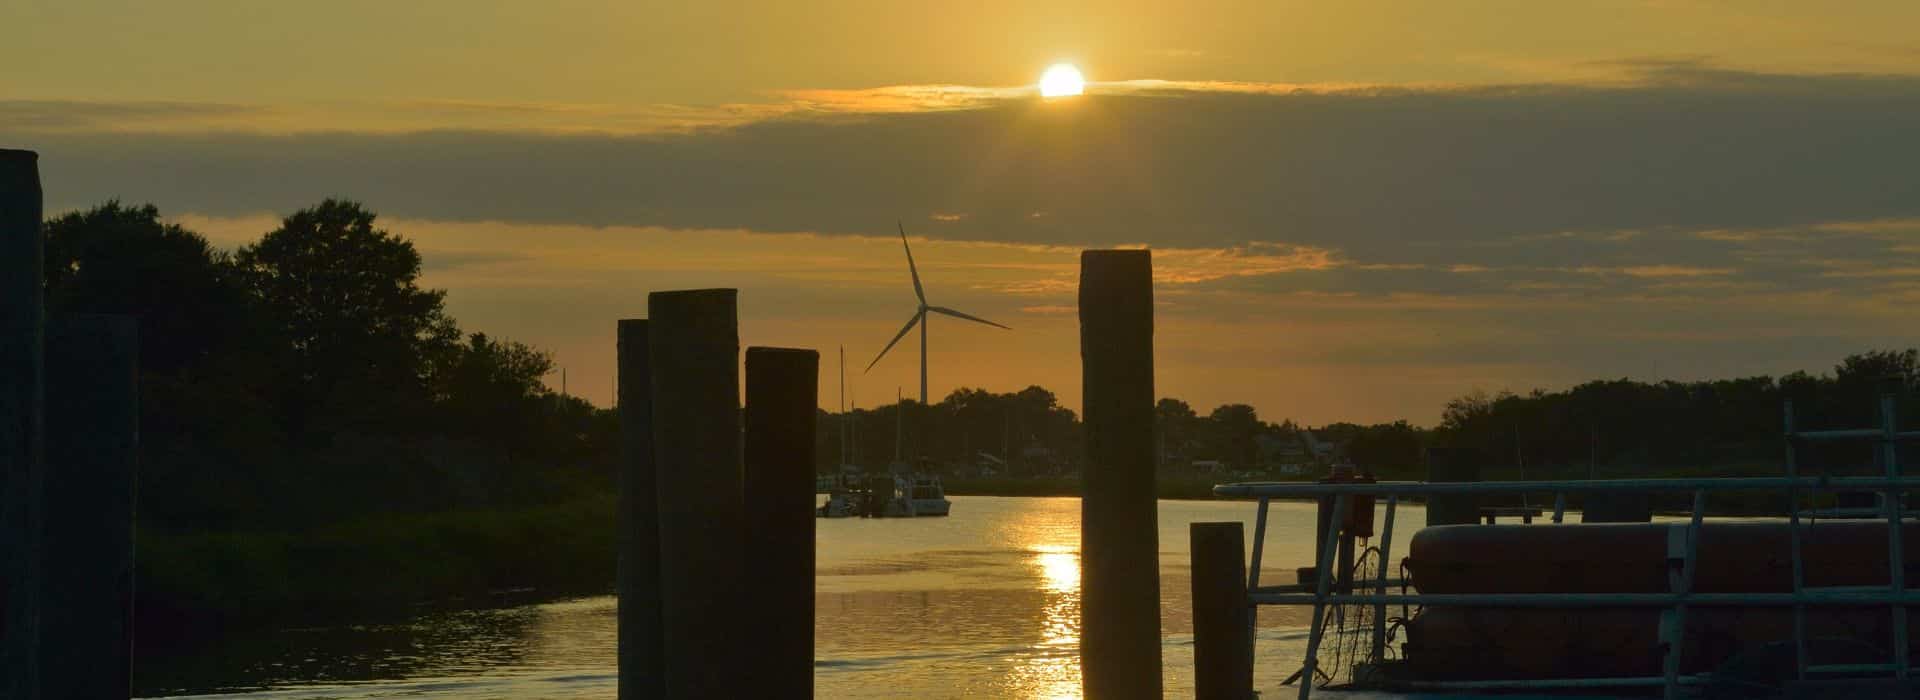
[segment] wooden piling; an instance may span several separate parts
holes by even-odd
[[[1150,251],[1144,250],[1083,251],[1079,295],[1086,450],[1082,504],[1082,609],[1081,642],[1083,690],[1089,700],[1162,697],[1154,443],[1153,310]]]
[[[660,522],[652,428],[652,403],[647,320],[623,319],[617,323],[617,403],[621,434],[618,509],[618,697],[624,700],[665,698],[660,577]]]
[[[761,623],[744,616],[742,555],[743,525],[739,358],[735,289],[653,292],[649,297],[648,347],[653,439],[659,519],[660,577],[665,693],[668,698],[732,698],[749,696],[751,674],[742,666],[754,658],[748,641]]]
[[[51,319],[47,330],[46,463],[43,502],[40,679],[50,696],[82,698],[126,698],[131,696],[134,572],[134,521],[138,456],[138,323],[132,316],[67,315]]]
[[[1451,448],[1433,447],[1427,449],[1428,482],[1480,482],[1479,452],[1469,448]],[[1426,512],[1427,526],[1462,524],[1473,524],[1479,522],[1480,497],[1473,494],[1434,494],[1429,497]]]
[[[1254,697],[1252,688],[1251,639],[1248,633],[1250,604],[1245,586],[1244,527],[1241,522],[1197,522],[1190,525],[1191,591],[1193,604],[1195,697],[1201,700],[1247,700]]]
[[[0,378],[0,481],[0,699],[37,700],[41,697],[38,679],[40,560],[37,555],[41,533],[40,506],[42,490],[44,445],[44,339],[42,199],[35,152],[0,148]]]
[[[750,601],[754,625],[753,692],[759,697],[810,698],[813,690],[815,537],[814,490],[815,429],[818,400],[818,353],[812,350],[756,347],[746,350],[744,489],[746,508],[745,567],[753,572],[754,594]]]

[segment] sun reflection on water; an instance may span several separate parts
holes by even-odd
[[[1044,597],[1039,623],[1039,641],[1018,659],[1006,678],[1010,696],[1040,700],[1068,700],[1082,697],[1079,652],[1081,569],[1077,529],[1033,527],[1021,530],[1030,539],[1022,544]]]

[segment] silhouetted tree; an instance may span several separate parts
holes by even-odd
[[[1187,402],[1172,398],[1162,398],[1155,405],[1157,439],[1156,441],[1162,468],[1171,468],[1177,465],[1166,461],[1184,459],[1200,438],[1202,432],[1198,415]]]
[[[48,309],[54,313],[100,313],[130,315],[138,319],[141,335],[140,364],[145,371],[172,373],[204,366],[217,352],[253,330],[245,317],[245,298],[226,267],[224,256],[216,252],[205,238],[178,225],[161,222],[158,209],[150,204],[137,207],[122,206],[116,199],[84,212],[74,212],[46,222],[45,277]]]
[[[422,259],[410,241],[374,226],[376,215],[354,202],[330,199],[287,217],[279,228],[236,253],[234,260],[241,282],[284,340],[281,412],[293,431],[311,437],[350,428],[360,432],[382,432],[427,408],[432,373],[450,360],[459,332],[443,308],[444,292],[418,287]]]
[[[1215,408],[1208,416],[1208,431],[1212,437],[1213,456],[1242,469],[1252,468],[1259,464],[1259,448],[1257,437],[1264,428],[1253,406],[1242,404],[1227,404]]]
[[[553,370],[551,355],[518,342],[494,340],[483,333],[474,333],[454,353],[450,363],[435,376],[437,398],[442,407],[443,431],[475,441],[507,460],[530,460],[552,452],[556,441],[567,439],[565,427],[550,424],[549,416],[560,411],[559,397],[547,390],[542,378]]]
[[[46,222],[46,294],[50,314],[102,313],[134,316],[139,328],[142,523],[146,527],[228,527],[246,519],[244,513],[257,507],[263,488],[260,466],[282,457],[280,436],[261,392],[268,383],[259,322],[222,256],[201,235],[162,220],[154,205],[127,206],[111,201],[86,211],[69,213]]]

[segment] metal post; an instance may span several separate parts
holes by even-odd
[[[1331,582],[1331,559],[1337,546],[1339,527],[1329,527],[1324,544],[1316,563],[1317,579],[1309,637],[1301,677],[1301,685],[1298,696],[1300,700],[1308,700],[1318,672],[1317,651],[1325,632],[1324,627],[1325,610]],[[1334,495],[1332,517],[1335,523],[1344,521],[1351,498],[1345,494]]]
[[[1789,535],[1792,576],[1792,591],[1797,598],[1803,592],[1804,580],[1802,557],[1802,532],[1801,528],[1798,489],[1790,485],[1787,489],[1789,514]],[[1793,607],[1793,632],[1795,648],[1795,675],[1797,680],[1805,680],[1808,662],[1805,635],[1805,605],[1797,603]],[[1789,479],[1797,479],[1797,446],[1795,440],[1794,408],[1791,398],[1783,401],[1784,427],[1787,442],[1785,460],[1786,474]]]
[[[1332,524],[1339,533],[1338,567],[1335,571],[1336,590],[1343,594],[1353,593],[1353,584],[1356,554],[1356,538],[1347,527],[1343,519]]]
[[[40,678],[45,689],[57,689],[60,697],[123,698],[131,696],[134,572],[134,517],[138,452],[138,340],[136,319],[128,316],[74,315],[52,318],[47,333],[46,465],[43,502]]]
[[[1084,695],[1092,700],[1116,698],[1159,698],[1162,693],[1156,497],[1155,488],[1151,257],[1148,250],[1099,250],[1082,252],[1079,303],[1087,459],[1082,502],[1082,670]]]
[[[40,504],[43,486],[44,346],[42,199],[35,152],[0,148],[0,378],[0,441],[0,697],[22,700],[37,700],[40,696],[38,649],[40,644],[38,595],[41,588],[39,549],[41,530]]]
[[[1205,700],[1219,699],[1248,700],[1253,697],[1251,651],[1245,631],[1248,613],[1252,609],[1243,588],[1243,524],[1239,522],[1197,522],[1190,525],[1191,590],[1193,605],[1194,644],[1194,681],[1196,697]]]
[[[818,376],[818,353],[812,350],[755,347],[747,349],[745,364],[746,379],[744,477],[747,526],[744,569],[754,571],[754,594],[746,602],[756,629],[752,672],[754,694],[764,697],[811,698],[813,692],[815,539],[813,468]]]
[[[1379,569],[1374,588],[1375,594],[1385,594],[1392,563],[1391,550],[1398,494],[1389,494],[1386,499],[1384,523],[1378,557]],[[1372,662],[1378,664],[1384,661],[1386,620],[1386,603],[1380,603],[1375,606],[1373,623]]]
[[[1558,524],[1563,524],[1566,501],[1565,492],[1556,490],[1552,518],[1551,522]]]
[[[1675,590],[1678,598],[1672,611],[1672,622],[1664,641],[1668,644],[1664,664],[1664,693],[1666,700],[1678,700],[1680,691],[1678,676],[1685,644],[1687,597],[1691,595],[1696,570],[1699,533],[1705,506],[1705,491],[1695,490],[1692,516],[1685,533],[1682,567]]]
[[[1889,525],[1890,588],[1896,594],[1905,592],[1903,530],[1900,498],[1902,491],[1896,486],[1890,486],[1883,493],[1883,509]],[[1881,444],[1885,474],[1889,478],[1900,478],[1900,468],[1898,464],[1894,391],[1885,391],[1880,397]],[[1893,627],[1892,634],[1895,677],[1904,681],[1909,675],[1909,654],[1906,606],[1897,604],[1892,609]]]
[[[618,697],[627,700],[663,698],[665,693],[661,602],[660,519],[652,429],[652,405],[648,321],[624,318],[617,323],[617,400],[621,433],[618,518]]]
[[[1250,593],[1260,588],[1261,564],[1264,553],[1264,542],[1270,503],[1270,498],[1262,497],[1258,501],[1251,560],[1248,567],[1246,590]],[[1250,668],[1254,651],[1254,641],[1257,635],[1257,607],[1249,605],[1247,609],[1246,622],[1248,642],[1247,646]]]
[[[746,630],[758,628],[760,621],[745,619],[741,603],[743,525],[739,361],[735,289],[711,289],[650,293],[648,334],[652,429],[660,523],[661,600],[666,697],[674,698],[736,698],[752,694],[739,664],[752,656]]]

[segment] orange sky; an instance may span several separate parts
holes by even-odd
[[[949,6],[887,2],[641,4],[582,2],[147,3],[104,0],[0,7],[0,27],[30,28],[0,46],[0,99],[0,146],[40,149],[50,212],[118,198],[148,203],[227,247],[255,239],[284,214],[332,195],[360,199],[418,245],[462,326],[553,350],[573,393],[604,404],[610,392],[614,320],[641,315],[650,289],[739,286],[745,343],[821,348],[823,404],[834,405],[833,349],[844,344],[861,405],[918,385],[914,339],[865,376],[857,373],[914,309],[894,221],[906,223],[932,300],[1012,326],[1012,332],[936,319],[930,376],[936,398],[961,385],[1009,391],[1041,383],[1078,408],[1075,253],[1085,247],[1145,245],[1156,250],[1159,388],[1205,409],[1224,402],[1252,402],[1267,419],[1435,422],[1444,401],[1469,391],[1561,386],[1596,377],[1695,378],[1825,368],[1850,351],[1920,344],[1911,303],[1920,288],[1920,136],[1911,121],[1920,110],[1920,5],[1905,2],[1311,3],[988,2]],[[1075,61],[1095,82],[1084,97],[1042,102],[1030,85],[1048,63]]]

